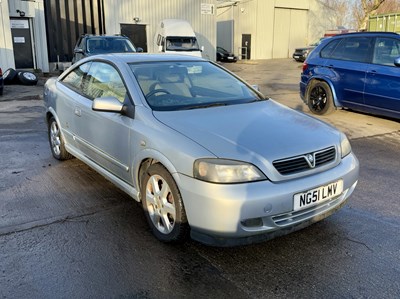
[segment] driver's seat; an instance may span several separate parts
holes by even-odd
[[[164,89],[170,93],[171,94],[176,95],[180,95],[190,97],[192,97],[189,86],[184,82],[184,74],[175,72],[177,70],[163,70],[158,72],[157,77],[158,84],[155,87],[155,89]]]

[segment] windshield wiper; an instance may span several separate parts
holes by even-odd
[[[222,106],[227,106],[227,104],[225,103],[209,103],[211,104],[196,105],[194,106],[184,107],[181,109],[179,110],[199,109],[202,108],[206,108]]]

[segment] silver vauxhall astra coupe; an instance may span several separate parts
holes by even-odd
[[[155,236],[165,242],[181,242],[190,234],[193,239],[208,244],[227,246],[265,240],[297,230],[325,218],[344,205],[357,184],[359,169],[358,162],[345,135],[329,125],[279,104],[261,94],[239,78],[212,62],[189,56],[138,54],[110,54],[86,58],[73,65],[60,76],[47,81],[44,92],[49,139],[53,156],[60,160],[76,157],[86,163],[142,204],[148,222]]]

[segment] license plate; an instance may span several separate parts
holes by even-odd
[[[294,197],[294,209],[295,211],[310,207],[326,201],[339,195],[343,192],[343,180],[338,181],[334,182],[327,185],[323,186],[301,193],[295,194]]]
[[[299,56],[298,55],[294,55],[294,58],[299,58]]]

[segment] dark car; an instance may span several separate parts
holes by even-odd
[[[4,80],[3,79],[2,69],[0,67],[0,95],[4,94],[3,93]]]
[[[74,55],[72,61],[74,63],[85,57],[98,54],[115,53],[136,52],[140,52],[144,51],[140,48],[136,49],[134,45],[131,40],[127,37],[122,35],[88,35],[86,34],[81,36],[78,40],[74,49]]]
[[[226,62],[235,62],[237,61],[237,57],[232,53],[231,53],[225,49],[221,47],[217,47],[217,61]]]
[[[321,115],[330,113],[338,107],[346,107],[354,110],[396,118],[400,118],[400,34],[385,32],[365,32],[363,33],[352,33],[340,35],[325,40],[312,52],[303,65],[303,71],[301,75],[300,90],[301,97],[313,113]]]
[[[292,56],[293,58],[294,59],[299,62],[304,62],[312,50],[322,42],[325,38],[324,36],[323,38],[321,38],[309,45],[310,46],[300,48],[296,48],[295,51]]]

